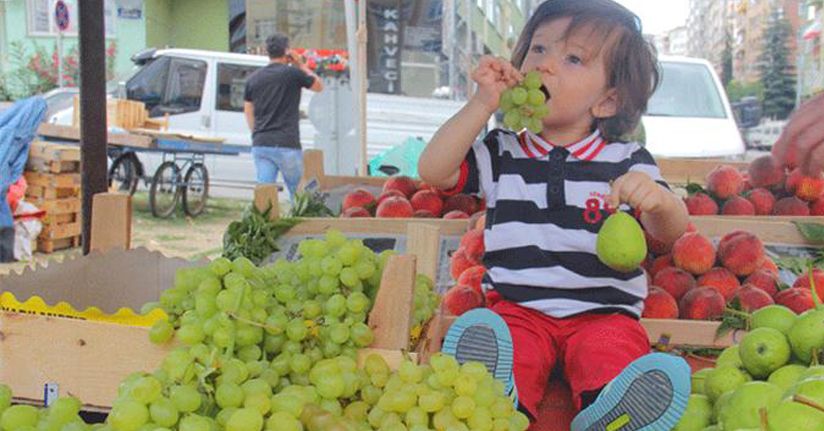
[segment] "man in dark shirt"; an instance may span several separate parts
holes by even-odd
[[[316,92],[323,90],[322,81],[304,63],[299,56],[288,49],[288,37],[279,32],[266,39],[266,46],[270,59],[270,63],[250,76],[246,83],[244,110],[247,122],[252,133],[252,153],[256,168],[258,183],[275,183],[279,170],[283,175],[292,200],[302,176],[302,152],[299,134],[299,106],[302,88],[307,88]]]

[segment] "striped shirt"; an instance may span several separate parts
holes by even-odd
[[[596,236],[604,220],[613,210],[606,205],[611,181],[630,171],[644,172],[661,185],[669,189],[650,153],[637,143],[606,142],[597,131],[578,142],[565,146],[556,146],[529,132],[515,133],[496,129],[474,144],[462,164],[458,184],[446,193],[467,193],[484,195],[487,203],[484,264],[487,269],[484,281],[505,299],[559,318],[586,312],[620,312],[640,317],[647,292],[647,278],[641,269],[628,273],[614,271],[599,261],[596,254]],[[623,204],[621,210],[631,210]]]

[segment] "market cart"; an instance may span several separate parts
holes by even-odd
[[[155,131],[142,131],[118,134],[108,133],[108,155],[112,162],[108,171],[109,189],[134,194],[141,179],[149,190],[149,207],[154,217],[168,217],[172,215],[180,202],[185,213],[194,218],[205,210],[209,188],[209,172],[204,162],[206,154],[221,155],[236,155],[249,150],[249,147],[227,144],[220,140],[207,137]],[[79,130],[75,128],[50,124],[42,124],[38,131],[43,139],[80,142]],[[138,153],[160,153],[163,161],[153,173],[146,173]]]

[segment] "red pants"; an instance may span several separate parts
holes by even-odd
[[[586,313],[566,318],[554,318],[537,311],[501,299],[490,308],[500,315],[507,324],[512,335],[514,351],[514,375],[520,403],[533,417],[537,417],[537,407],[543,398],[550,374],[556,365],[560,366],[570,386],[575,407],[581,410],[581,393],[600,390],[634,360],[650,352],[650,346],[646,332],[638,320],[620,313],[606,314]]]

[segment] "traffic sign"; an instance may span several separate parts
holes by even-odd
[[[62,0],[58,0],[55,4],[55,22],[58,28],[62,32],[68,29],[70,24],[69,11],[67,4]]]

